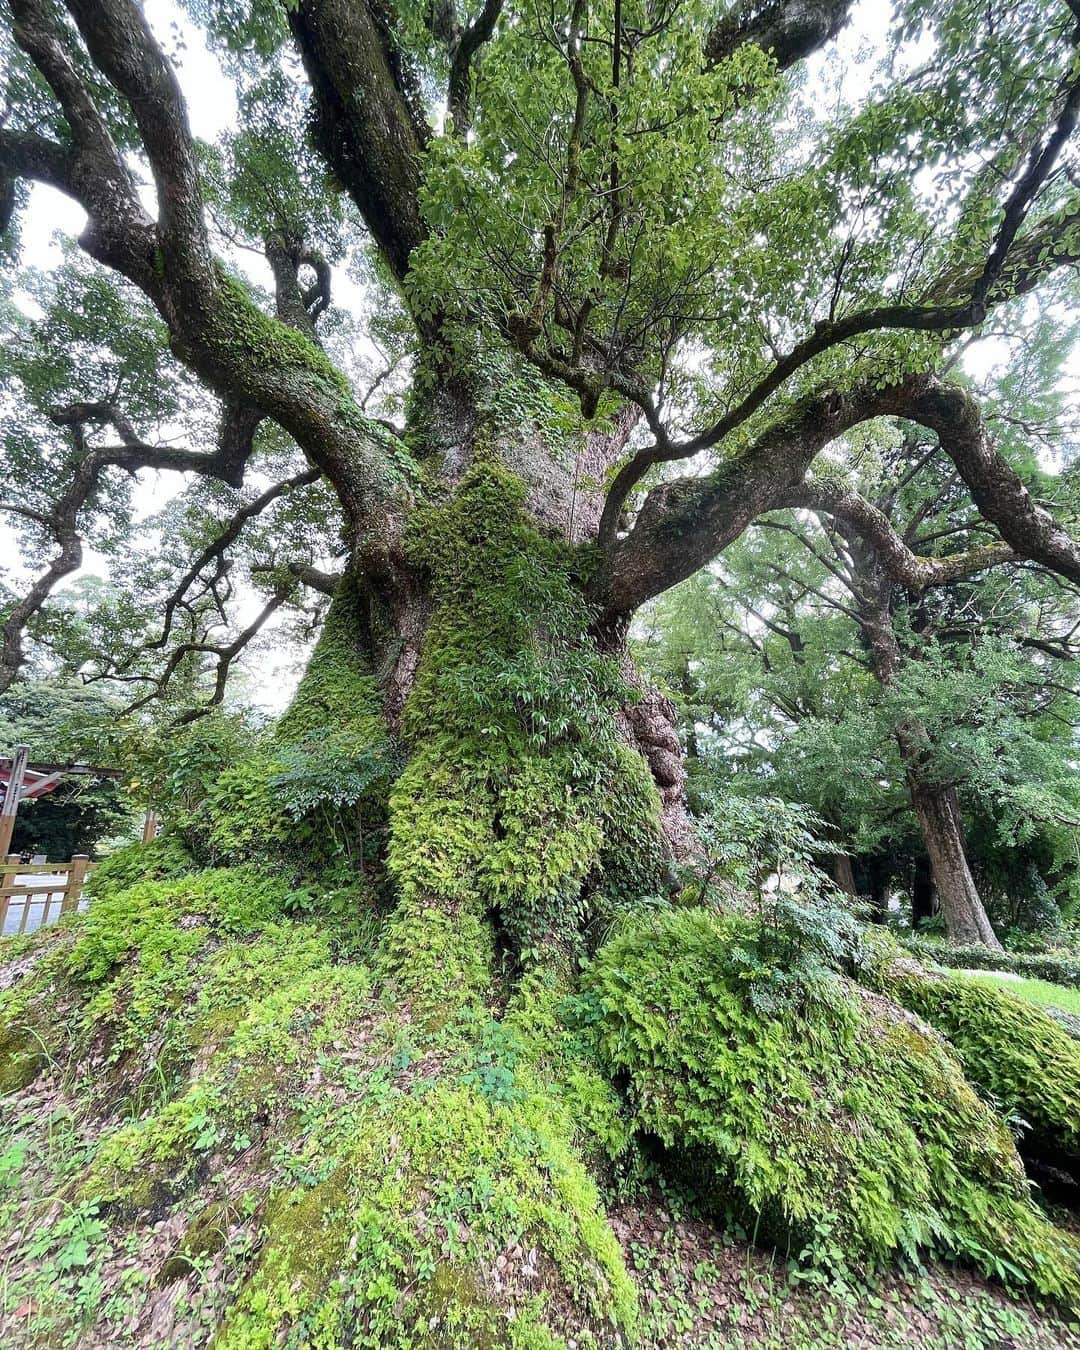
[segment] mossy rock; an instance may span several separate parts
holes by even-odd
[[[31,1083],[49,1062],[49,1056],[38,1037],[31,1028],[11,1023],[0,1028],[0,1096],[19,1091]]]
[[[189,1225],[175,1250],[163,1263],[158,1274],[158,1283],[164,1285],[198,1271],[201,1264],[221,1250],[226,1244],[231,1225],[229,1207],[222,1202],[207,1207]]]
[[[1080,1172],[1080,1041],[1046,1011],[1021,998],[978,979],[957,975],[944,976],[915,968],[911,962],[898,961],[884,967],[879,981],[892,997],[934,1026],[953,1046],[970,1081],[1005,1112],[1024,1121],[1022,1147]]]
[[[633,924],[602,949],[587,976],[601,1054],[610,1074],[624,1076],[637,1121],[716,1196],[716,1206],[741,1212],[746,1226],[806,1263],[830,1268],[872,1267],[898,1257],[932,1253],[963,1260],[993,1275],[1075,1306],[1080,1297],[1080,1245],[1051,1225],[1031,1202],[1023,1169],[1005,1123],[973,1090],[952,1050],[928,1025],[885,998],[839,979],[807,989],[803,1001],[771,1016],[756,1010],[747,973],[730,957],[744,923],[703,910],[681,910]]]

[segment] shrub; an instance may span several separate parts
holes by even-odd
[[[586,978],[600,1050],[609,1072],[624,1076],[638,1124],[695,1171],[715,1207],[739,1212],[747,1224],[808,1263],[834,1269],[928,1251],[960,1258],[989,1273],[1068,1301],[1080,1296],[1076,1245],[1046,1221],[1030,1201],[1023,1171],[1005,1125],[968,1085],[957,1059],[935,1034],[889,1001],[840,979],[811,985],[802,1003],[775,1017],[756,1008],[745,968],[732,958],[732,948],[745,940],[745,920],[724,919],[699,909],[670,912],[628,927],[600,951]]]
[[[197,865],[176,835],[164,834],[146,844],[137,842],[126,845],[111,853],[93,869],[88,878],[86,888],[87,897],[94,899],[125,890],[137,882],[165,880],[182,876],[194,870]]]
[[[928,961],[944,967],[956,969],[983,969],[1002,970],[1032,978],[1042,979],[1068,987],[1080,989],[1080,958],[1064,955],[994,951],[982,946],[962,947],[910,938],[903,944],[921,960]]]

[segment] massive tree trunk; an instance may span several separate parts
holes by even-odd
[[[674,706],[639,679],[626,648],[626,625],[596,626],[586,590],[604,471],[623,446],[634,419],[617,417],[608,431],[569,435],[543,422],[543,387],[509,366],[496,385],[456,378],[437,382],[429,399],[414,409],[408,437],[425,479],[424,501],[412,510],[377,577],[355,556],[327,623],[332,631],[346,629],[358,669],[377,700],[386,734],[401,746],[405,765],[389,797],[387,867],[397,889],[401,949],[430,948],[440,927],[446,938],[439,978],[410,962],[405,995],[435,1019],[447,988],[470,980],[467,932],[474,952],[490,947],[490,933],[515,962],[566,965],[585,953],[624,903],[670,885],[671,864],[691,847]],[[294,711],[325,681],[318,651],[297,695]],[[279,734],[286,740],[308,719],[288,713]],[[461,969],[445,965],[452,929]]]

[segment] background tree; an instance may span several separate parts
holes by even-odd
[[[993,572],[994,548],[980,545],[981,523],[919,438],[899,435],[855,446],[850,466],[835,461],[831,478],[806,499],[819,514],[769,517],[758,541],[727,552],[724,569],[658,609],[655,662],[687,700],[683,718],[694,718],[707,697],[714,713],[737,685],[742,696],[726,717],[745,720],[757,746],[752,767],[767,765],[794,799],[813,803],[843,839],[856,839],[871,857],[885,837],[896,859],[897,781],[905,779],[934,877],[947,932],[959,943],[996,942],[975,888],[965,849],[960,801],[995,822],[1001,845],[1017,847],[1022,839],[1074,819],[1070,797],[1075,692],[1070,669],[1077,620],[1075,598],[1052,577],[1012,566],[1005,551]],[[942,540],[968,548],[937,575],[929,564],[903,588],[890,582],[880,563],[875,536],[931,556]],[[884,879],[867,858],[862,882],[879,890]],[[856,879],[841,857],[838,878],[852,891]],[[855,480],[858,504],[854,520],[843,516]],[[988,850],[995,831],[982,831]],[[900,746],[899,766],[888,740]]]

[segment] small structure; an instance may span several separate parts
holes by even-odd
[[[3,790],[3,799],[0,805],[0,857],[7,857],[13,835],[19,805],[23,800],[40,797],[52,791],[65,779],[72,776],[85,776],[101,778],[120,778],[119,771],[80,764],[53,764],[29,763],[29,747],[21,745],[15,748],[13,756],[0,759],[0,786]]]

